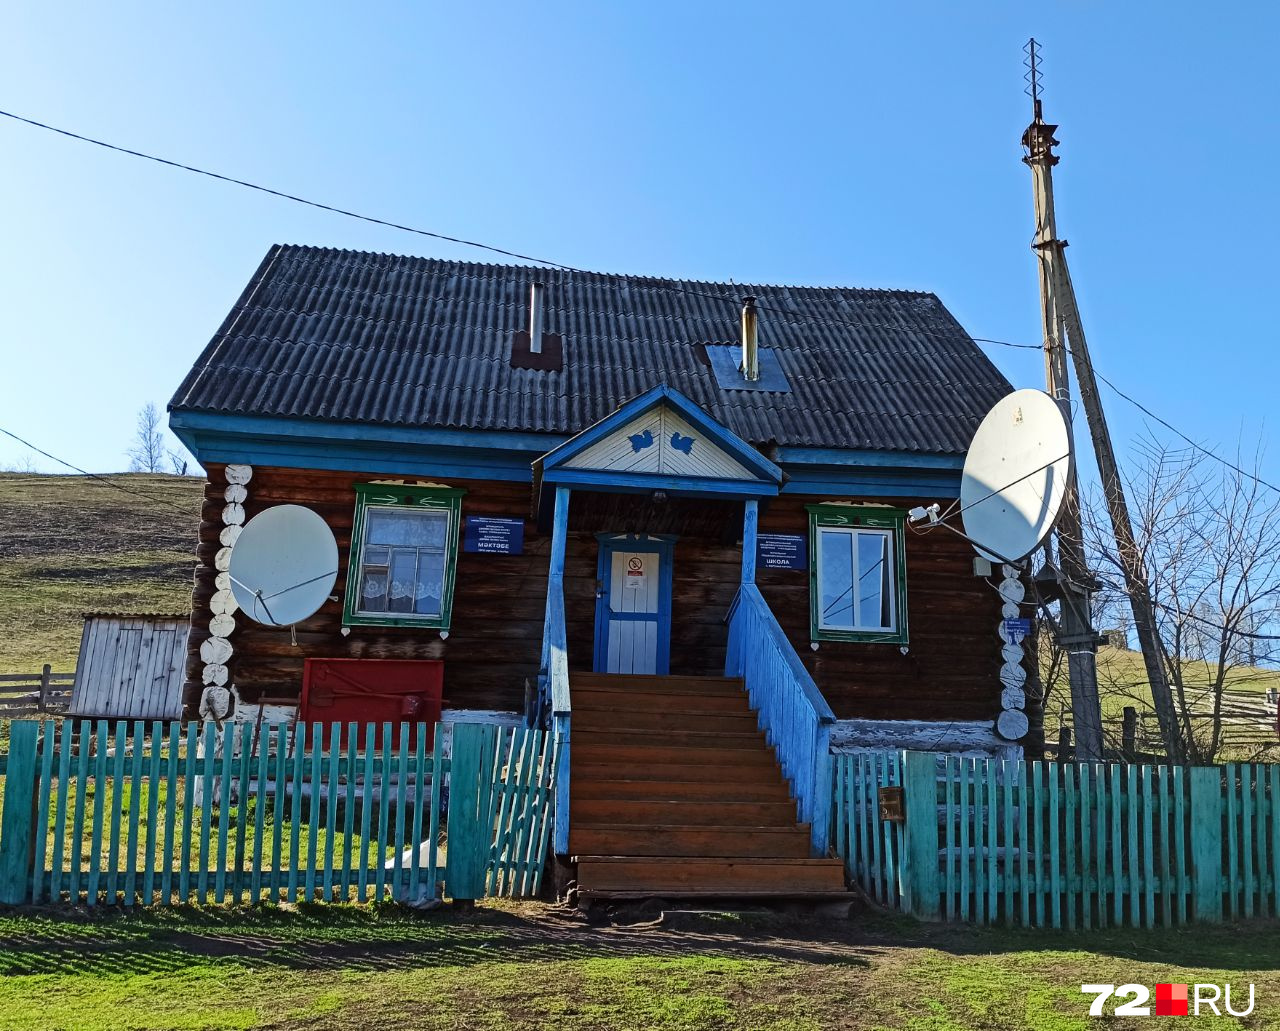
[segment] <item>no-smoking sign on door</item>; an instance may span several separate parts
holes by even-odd
[[[625,583],[625,589],[644,589],[644,565],[642,556],[634,555],[627,560]]]

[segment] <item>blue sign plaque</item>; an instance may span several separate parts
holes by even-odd
[[[805,536],[797,535],[758,534],[757,539],[757,566],[766,569],[780,569],[803,570],[807,568],[807,544]]]
[[[523,554],[524,523],[523,519],[480,516],[467,516],[465,520],[463,547],[464,552],[516,555]]]

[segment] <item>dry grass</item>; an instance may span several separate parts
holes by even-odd
[[[163,475],[113,474],[111,478],[147,498],[132,496],[87,477],[0,473],[0,673],[30,673],[48,663],[61,672],[75,669],[84,612],[181,613],[189,610],[195,545],[203,483],[201,479]]]

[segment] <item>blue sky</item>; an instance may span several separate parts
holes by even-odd
[[[1107,3],[551,4],[397,4],[15,5],[0,43],[0,107],[101,138],[375,215],[600,270],[707,279],[932,289],[975,336],[1039,342],[1029,173],[1020,160],[1019,136],[1029,118],[1020,47],[1032,33],[1045,45],[1046,117],[1060,124],[1059,214],[1098,369],[1198,439],[1225,449],[1266,436],[1278,372],[1273,243],[1277,232],[1274,48],[1280,39],[1278,6]],[[486,260],[485,254],[363,224],[132,159],[0,119],[1,425],[93,471],[123,469],[136,411],[149,400],[164,404],[272,242],[292,242]],[[1043,384],[1039,355],[987,346],[1016,386]],[[1122,453],[1144,426],[1140,414],[1104,390]],[[0,467],[24,462],[31,453],[0,437]],[[1280,478],[1280,455],[1271,453],[1265,471]]]

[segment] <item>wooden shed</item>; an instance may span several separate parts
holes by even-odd
[[[86,614],[69,712],[72,716],[162,720],[179,719],[182,715],[182,695],[190,621],[189,615],[168,615]]]

